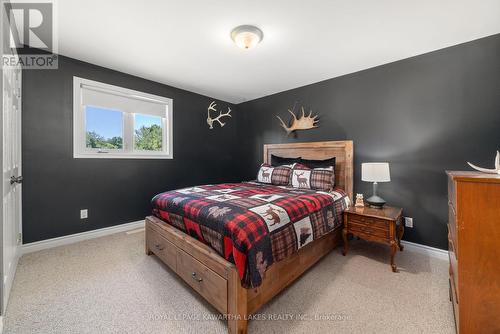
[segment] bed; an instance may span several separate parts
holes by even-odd
[[[353,180],[353,141],[329,141],[325,142],[278,144],[264,145],[264,163],[271,161],[271,155],[319,160],[335,157],[335,189],[325,192],[249,182],[196,186],[158,194],[153,200],[153,215],[146,217],[146,253],[156,255],[219,311],[227,317],[229,333],[246,333],[247,318],[296,279],[316,262],[341,243],[342,212],[352,198]]]

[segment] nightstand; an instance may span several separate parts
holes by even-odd
[[[366,207],[350,207],[344,211],[344,226],[343,231],[344,249],[342,253],[345,257],[348,249],[348,235],[351,234],[362,239],[384,243],[389,245],[391,249],[390,257],[391,267],[393,272],[397,272],[397,268],[394,262],[394,257],[398,248],[402,251],[401,239],[404,232],[404,227],[402,221],[402,209],[388,206],[385,206],[381,209]]]

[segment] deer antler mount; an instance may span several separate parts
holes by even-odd
[[[214,108],[218,105],[213,101],[212,101],[209,106],[207,110],[207,124],[209,125],[209,129],[213,129],[213,123],[217,121],[222,128],[226,123],[223,123],[221,120],[222,117],[232,117],[230,113],[231,113],[231,109],[229,106],[227,113],[225,113],[219,112],[218,116],[214,118],[212,118],[211,113],[211,111],[216,112],[217,112],[216,108]]]
[[[485,173],[494,174],[499,174],[500,176],[500,152],[498,151],[497,150],[495,161],[495,167],[494,169],[490,169],[479,167],[469,162],[467,162],[469,166],[478,171]]]
[[[288,109],[288,112],[292,115],[291,124],[289,127],[279,116],[275,116],[280,120],[280,125],[284,128],[288,135],[294,131],[299,130],[305,130],[314,128],[318,128],[317,121],[318,115],[312,116],[312,109],[306,117],[304,107],[301,107],[301,112],[302,114],[298,119],[294,111],[295,105],[292,110]]]

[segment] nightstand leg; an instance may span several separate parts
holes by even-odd
[[[394,258],[398,247],[396,242],[395,241],[391,241],[390,245],[391,251],[391,267],[393,272],[397,272],[397,267],[394,262]]]
[[[401,240],[403,236],[404,232],[404,226],[402,220],[399,226],[398,224],[397,230],[397,234],[399,250],[402,251],[403,251],[404,247],[405,246],[401,245]]]
[[[342,253],[343,257],[344,256],[347,254],[348,248],[348,233],[346,228],[343,228],[342,234],[343,236],[344,247]]]

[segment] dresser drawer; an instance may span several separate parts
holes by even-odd
[[[452,240],[449,239],[449,252],[448,250],[449,255],[450,267],[449,269],[450,279],[453,284],[453,285],[455,292],[455,297],[458,303],[458,295],[456,292],[456,287],[458,287],[458,278],[459,280],[458,271],[458,261],[456,257],[455,249]]]
[[[387,221],[370,217],[367,217],[355,215],[350,215],[349,218],[349,224],[354,223],[358,225],[368,226],[371,228],[382,229],[380,230],[388,231],[389,227],[389,221]]]
[[[227,280],[220,276],[197,260],[182,250],[178,249],[177,252],[177,274],[195,290],[213,305],[222,313],[227,313]]]
[[[356,221],[352,220],[349,220],[348,224],[348,228],[349,232],[357,233],[355,232],[357,232],[381,238],[388,239],[389,237],[389,230],[387,226],[385,229],[375,228],[369,224],[361,224]]]
[[[448,228],[450,237],[454,244],[455,248],[459,247],[458,243],[457,226],[456,216],[456,212],[453,206],[449,205],[448,208],[449,213],[448,216]]]
[[[456,182],[449,175],[448,180],[448,196],[449,204],[456,208]]]
[[[450,289],[450,295],[453,308],[453,311],[455,320],[455,324],[458,334],[459,326],[459,310],[457,296],[456,289],[453,282],[451,276],[449,281]]]
[[[176,271],[176,248],[173,244],[157,233],[152,230],[151,228],[147,227],[146,231],[148,243],[148,249],[154,253],[157,256],[163,260],[172,270]]]

